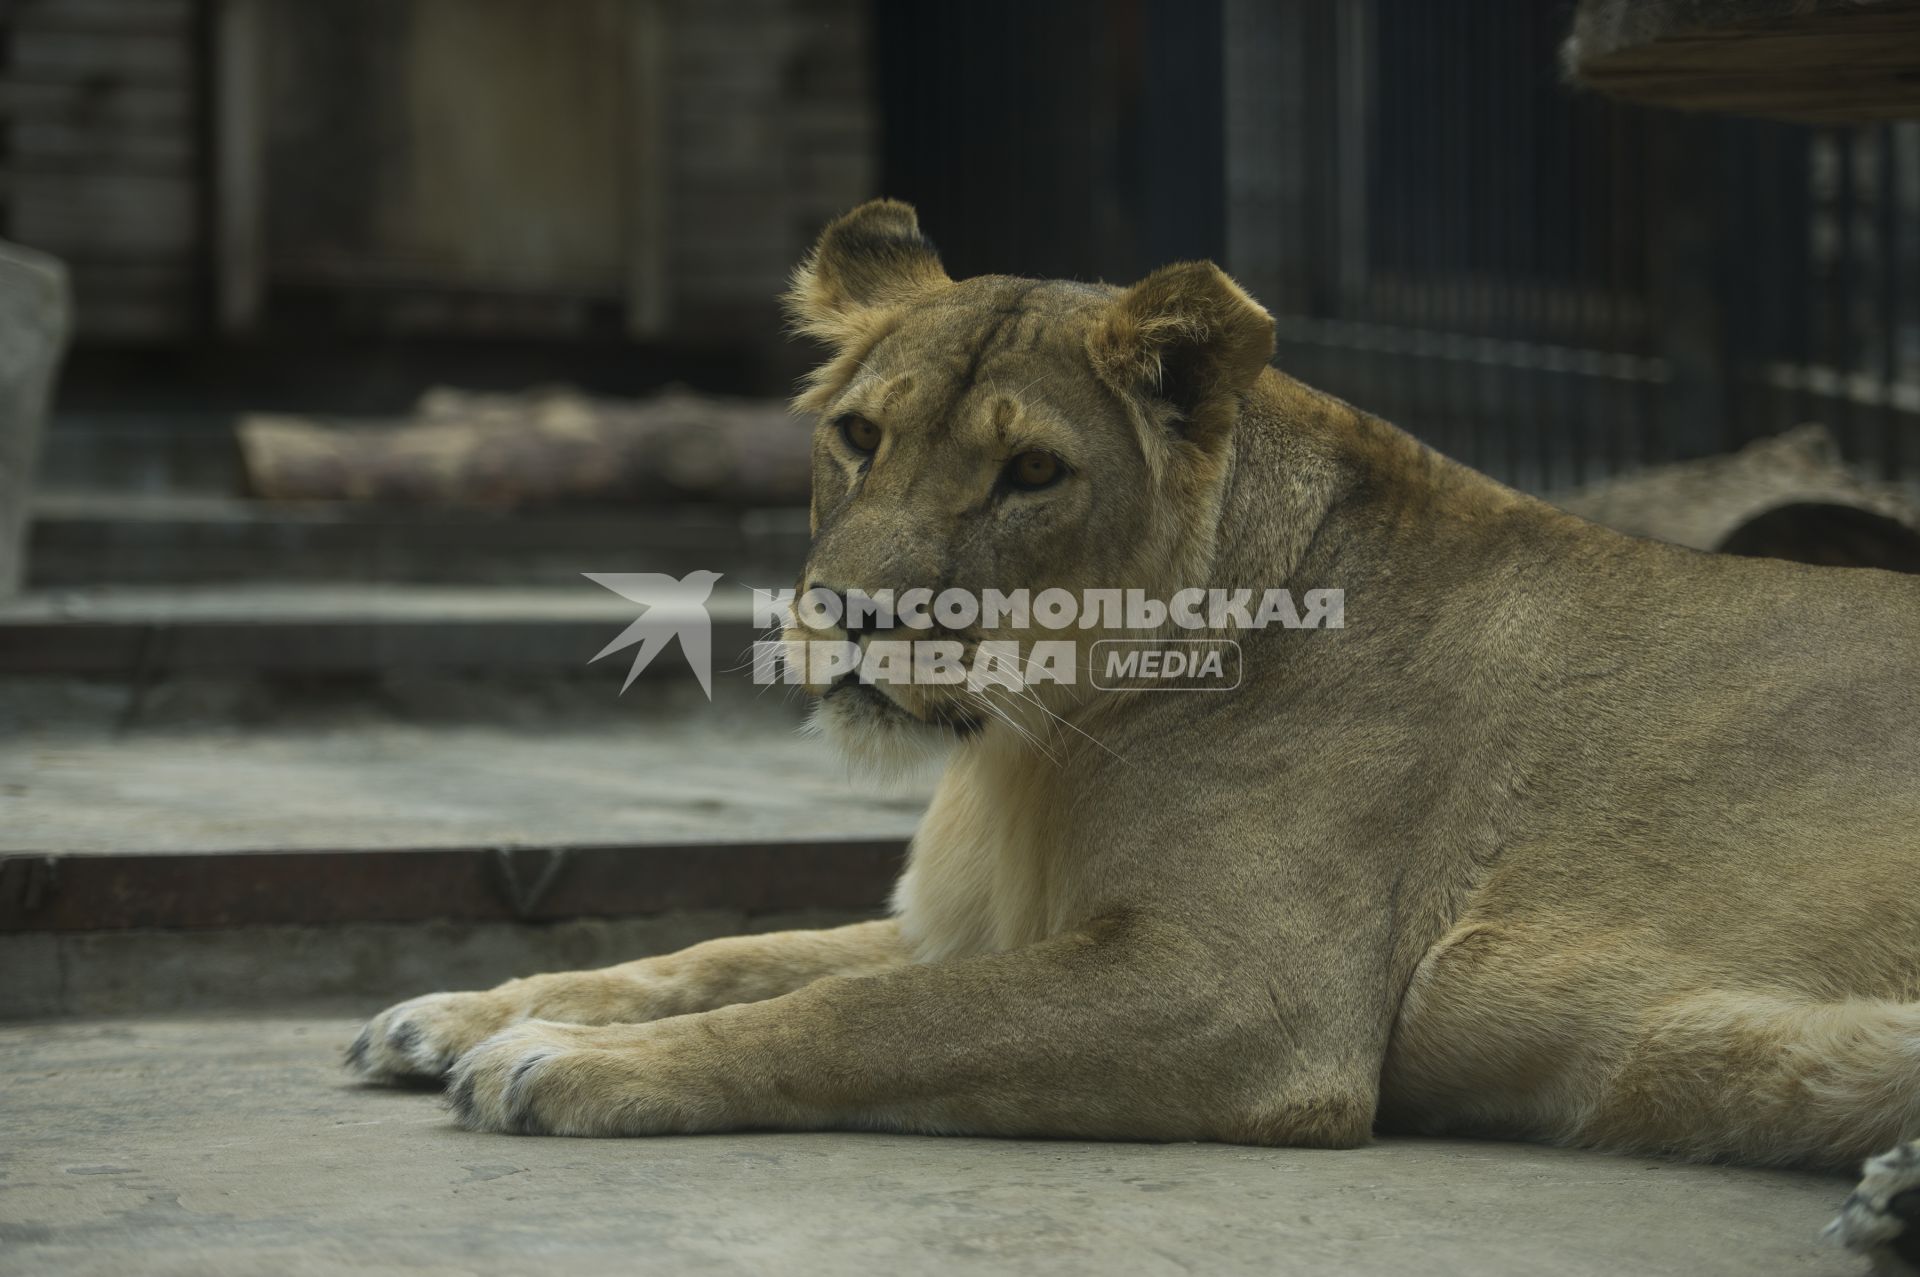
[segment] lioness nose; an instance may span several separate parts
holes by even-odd
[[[871,607],[863,607],[857,612],[850,606],[849,591],[839,587],[818,582],[811,582],[808,587],[808,591],[830,596],[837,602],[839,623],[850,639],[857,641],[864,635],[881,633],[892,627],[880,623],[880,619]]]

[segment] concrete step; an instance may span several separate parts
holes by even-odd
[[[803,509],[737,510],[719,505],[634,509],[589,507],[550,511],[494,512],[336,503],[273,503],[206,494],[140,495],[117,491],[51,491],[36,495],[28,551],[28,584],[38,590],[91,585],[380,582],[393,583],[567,585],[585,570],[606,570],[609,564],[679,576],[699,568],[758,583],[789,581],[804,559],[809,532]]]
[[[799,713],[777,702],[642,685],[597,716],[517,714],[479,689],[464,716],[401,722],[375,702],[302,708],[261,724],[172,720],[123,728],[65,707],[46,714],[0,689],[0,877],[0,1017],[266,1004],[275,996],[385,997],[405,981],[455,987],[533,969],[619,961],[621,944],[675,945],[791,919],[845,920],[881,910],[927,798],[927,784],[882,785],[851,779],[837,755],[797,733]]]
[[[797,733],[798,715],[774,705],[709,705],[695,692],[689,701],[637,694],[619,716],[496,722],[483,706],[473,722],[398,722],[369,713],[256,725],[162,725],[103,731],[31,722],[1,740],[0,931],[405,922],[434,918],[523,921],[718,908],[763,911],[878,906],[927,799],[928,785],[859,782],[831,750]]]
[[[11,674],[83,674],[143,681],[194,671],[259,671],[306,674],[406,670],[520,669],[574,675],[641,613],[641,607],[581,576],[545,586],[394,585],[362,582],[180,586],[99,586],[31,591],[0,603],[0,672]],[[716,669],[728,669],[745,660],[754,638],[752,596],[743,584],[723,580],[707,603]],[[647,666],[650,676],[689,676],[678,642]],[[635,570],[624,553],[611,549],[587,567],[603,571]],[[595,668],[619,685],[629,661],[616,652]]]
[[[95,855],[0,855],[0,932],[82,932],[443,921],[544,923],[577,918],[623,918],[708,909],[748,913],[880,909],[900,869],[907,838],[898,836],[638,844],[368,849]]]

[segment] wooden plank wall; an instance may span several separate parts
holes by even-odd
[[[196,22],[194,0],[13,0],[0,15],[0,235],[55,254],[70,263],[76,304],[78,338],[89,341],[145,341],[189,337],[200,325],[200,151],[197,100]]]
[[[0,0],[0,235],[64,257],[72,268],[82,344],[169,343],[207,338],[280,336],[283,322],[391,333],[390,315],[364,316],[351,300],[377,292],[349,272],[318,276],[304,247],[273,217],[274,143],[285,144],[286,95],[235,93],[235,81],[261,72],[273,16],[333,7],[337,0]],[[495,327],[499,336],[553,336],[539,293],[623,304],[631,337],[779,345],[775,296],[825,220],[875,192],[878,119],[871,91],[867,0],[632,0],[626,77],[651,81],[622,105],[619,254],[582,286],[579,271],[552,271],[505,307]],[[388,309],[421,311],[409,335],[472,336],[472,323],[435,320],[436,298],[474,286],[469,272],[445,271],[447,277],[384,281]],[[290,312],[276,304],[293,284],[349,304]],[[435,9],[416,0],[382,0],[370,11],[403,14]],[[471,0],[477,18],[498,7]]]
[[[826,221],[877,192],[878,117],[869,75],[869,16],[863,0],[683,0],[668,6],[667,164],[670,313],[674,325],[687,335],[777,331],[776,296]]]

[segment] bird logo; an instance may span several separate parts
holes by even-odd
[[[641,615],[589,660],[590,664],[612,653],[639,644],[621,691],[622,695],[659,652],[678,636],[683,653],[707,696],[711,701],[711,623],[706,601],[723,574],[700,569],[678,579],[664,573],[582,573],[587,578],[643,608]]]

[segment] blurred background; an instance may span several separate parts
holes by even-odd
[[[1920,125],[1823,126],[1692,115],[1620,103],[1567,86],[1558,54],[1571,4],[1485,0],[1469,20],[1421,0],[1092,0],[954,5],[815,0],[10,0],[0,31],[0,235],[62,256],[72,272],[77,324],[44,461],[51,486],[236,490],[216,459],[237,412],[405,413],[434,384],[507,391],[550,382],[624,396],[679,382],[708,392],[782,396],[808,355],[784,342],[772,299],[825,218],[876,192],[913,201],[955,274],[999,272],[1126,281],[1172,258],[1217,258],[1280,317],[1281,366],[1417,431],[1451,453],[1526,487],[1564,485],[1635,464],[1718,452],[1803,420],[1827,421],[1850,458],[1892,477],[1919,465],[1910,428],[1920,410]]]
[[[836,767],[788,740],[796,709],[724,675],[713,707],[665,660],[622,699],[623,658],[588,664],[635,610],[579,573],[719,569],[717,670],[752,637],[739,586],[788,583],[805,550],[806,433],[782,402],[814,354],[786,338],[774,299],[827,218],[876,193],[912,201],[955,276],[988,272],[1128,281],[1172,259],[1216,258],[1275,313],[1282,369],[1396,422],[1453,456],[1617,526],[1708,548],[1920,569],[1920,129],[1910,97],[1918,24],[1903,0],[1788,52],[1791,73],[1707,76],[1629,51],[1589,65],[1563,47],[1578,18],[1637,8],[1632,0],[1481,0],[1470,8],[1413,0],[976,0],[0,0],[0,239],[58,260],[30,256],[0,283],[0,373],[26,386],[0,407],[0,593],[0,787],[0,929],[25,932],[95,935],[141,928],[342,925],[455,917],[488,924],[719,909],[714,931],[783,911],[872,905],[917,814],[917,793],[855,806]],[[1784,48],[1793,29],[1741,29],[1726,48]],[[73,980],[28,1008],[93,1005]],[[593,849],[645,849],[646,874]],[[65,345],[49,395],[28,384]],[[327,987],[360,998],[364,964]]]

